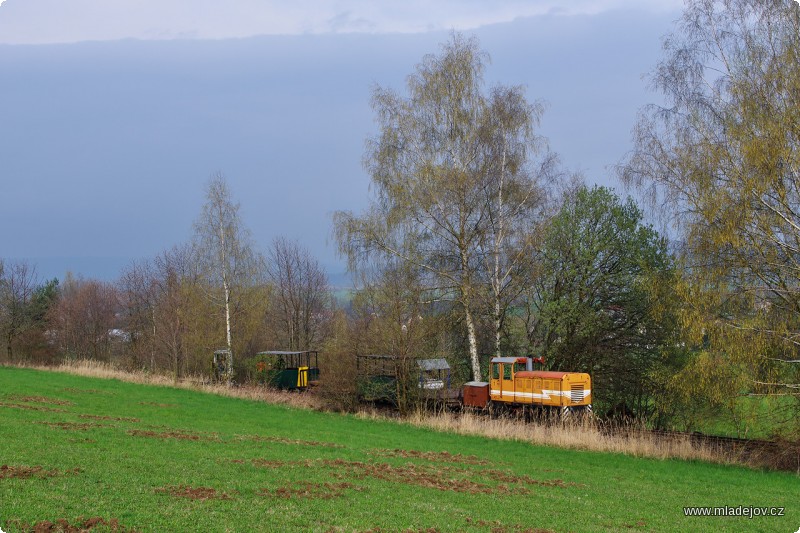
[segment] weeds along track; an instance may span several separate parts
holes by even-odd
[[[800,473],[800,443],[796,443],[709,435],[697,432],[682,432],[647,430],[642,430],[663,441],[667,441],[675,439],[688,440],[693,446],[709,449],[718,455],[733,458],[732,462],[756,466],[760,466],[772,469]]]
[[[9,365],[21,368],[29,368],[37,370],[61,372],[80,376],[107,379],[117,379],[125,382],[170,387],[204,392],[221,396],[261,401],[273,404],[280,404],[303,408],[323,410],[325,405],[316,396],[309,394],[288,393],[255,385],[244,385],[231,387],[213,382],[202,376],[186,376],[176,380],[169,376],[142,371],[128,371],[117,368],[109,363],[87,360],[68,361],[56,366],[23,365]],[[105,394],[101,391],[92,389],[76,389],[72,391],[90,394]],[[168,407],[166,404],[159,407]]]
[[[684,432],[654,431],[631,425],[619,425],[607,424],[594,420],[583,420],[566,422],[525,422],[513,417],[490,418],[486,415],[469,412],[442,412],[434,414],[418,412],[398,421],[420,426],[467,435],[477,435],[500,439],[521,441],[539,445],[571,449],[616,453],[638,457],[665,459],[698,460],[722,464],[734,464],[800,473],[800,445],[796,443],[723,437]],[[371,418],[383,418],[380,413],[365,411],[360,416]]]

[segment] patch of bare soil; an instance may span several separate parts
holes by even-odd
[[[481,493],[490,494],[494,493],[505,494],[512,492],[505,486],[495,487],[463,478],[447,478],[443,476],[442,470],[410,463],[402,466],[398,466],[382,463],[369,463],[357,461],[347,461],[339,459],[321,461],[326,465],[336,469],[332,476],[342,479],[361,479],[372,478],[390,482],[407,484],[444,491],[450,491],[476,494]]]
[[[281,468],[290,467],[309,468],[314,467],[315,461],[310,459],[293,461],[269,460],[267,459],[257,458],[250,461],[255,466],[263,468]]]
[[[104,420],[116,421],[131,422],[140,422],[140,419],[131,417],[116,417],[101,415],[83,414],[79,414],[78,417],[83,419]]]
[[[410,463],[400,466],[386,464],[335,459],[319,461],[324,465],[334,469],[332,475],[338,479],[358,479],[373,478],[395,483],[401,483],[439,490],[473,494],[530,494],[532,486],[554,487],[565,488],[579,485],[565,482],[559,479],[551,480],[537,480],[527,476],[499,470],[482,470],[478,472],[472,470],[453,467],[435,467]],[[489,479],[491,483],[480,482],[473,480],[477,475]]]
[[[643,528],[647,526],[647,524],[644,520],[640,520],[635,523],[637,524],[623,524],[624,527],[630,529],[636,529]]]
[[[69,406],[74,405],[71,401],[64,400],[42,396],[29,396],[15,395],[11,395],[6,398],[16,401],[27,403],[32,403],[47,404],[65,406]]]
[[[63,391],[68,392],[74,393],[93,394],[113,394],[108,391],[103,391],[95,389],[84,389],[67,387],[62,389]]]
[[[253,459],[232,459],[227,461],[236,464],[251,464],[255,467],[269,469],[292,469],[297,468],[308,469],[319,465],[318,461],[310,459],[298,460],[290,461],[259,458]]]
[[[280,487],[276,489],[261,488],[260,493],[265,496],[290,499],[294,498],[311,499],[330,499],[343,496],[346,490],[351,490],[362,491],[363,487],[358,487],[350,483],[345,482],[339,483],[322,483],[302,482],[292,487]]]
[[[309,459],[292,461],[258,458],[254,459],[233,459],[228,461],[237,464],[250,463],[257,468],[282,469],[326,467],[332,470],[331,477],[346,482],[371,478],[396,483],[401,483],[439,490],[475,494],[532,494],[534,487],[570,488],[586,486],[582,484],[556,479],[537,479],[525,474],[518,474],[508,470],[463,468],[458,466],[408,463],[400,466],[379,462],[350,461],[342,459]],[[450,454],[441,454],[427,455],[422,452],[408,454],[391,452],[386,455],[418,458],[443,457],[453,461],[457,460],[458,456]],[[474,458],[467,458],[466,463],[471,465]]]
[[[209,500],[213,499],[230,500],[231,496],[226,493],[217,491],[216,489],[209,487],[194,487],[186,485],[179,485],[177,486],[168,486],[156,488],[154,492],[163,493],[167,493],[174,497],[185,498],[195,500]]]
[[[570,488],[571,487],[585,487],[585,484],[570,482],[566,482],[561,479],[539,480],[533,478],[527,475],[521,475],[506,471],[498,470],[485,470],[480,473],[490,478],[502,482],[515,484],[534,485],[550,487]]]
[[[92,429],[113,427],[113,426],[89,422],[84,423],[68,422],[39,421],[34,423],[48,426],[48,427],[70,431],[86,431]]]
[[[507,525],[499,521],[474,520],[468,517],[466,519],[467,524],[484,528],[490,528],[491,533],[555,533],[555,531],[551,529],[531,528],[520,525],[519,524]]]
[[[83,438],[79,439],[75,438],[73,439],[68,439],[68,443],[69,442],[73,444],[83,444],[87,443],[92,444],[97,443],[97,440],[89,438]]]
[[[408,450],[396,449],[392,450],[384,449],[377,449],[370,452],[373,455],[385,457],[393,457],[422,459],[434,462],[441,462],[456,463],[472,465],[489,465],[490,462],[479,458],[473,455],[466,456],[459,454],[452,454],[446,451],[440,452],[425,452],[413,450]]]
[[[71,523],[67,519],[61,518],[53,522],[45,520],[32,524],[22,523],[16,520],[8,520],[5,525],[8,529],[28,533],[48,533],[52,532],[65,533],[82,533],[90,531],[96,528],[100,528],[105,531],[109,531],[121,533],[133,533],[137,530],[125,526],[120,523],[118,519],[114,518],[107,520],[101,517],[96,517],[86,518],[80,517]]]
[[[58,408],[49,407],[38,405],[33,405],[18,403],[0,402],[0,407],[19,409],[26,410],[36,411],[55,412],[64,413],[68,411]]]
[[[441,529],[430,527],[432,528],[424,528],[414,529],[408,528],[402,531],[405,533],[441,533]],[[377,527],[379,528],[373,528],[359,532],[362,533],[381,533],[387,530]]]
[[[127,434],[136,437],[146,437],[152,439],[166,439],[189,440],[211,440],[218,441],[219,437],[215,435],[202,435],[185,431],[174,430],[172,431],[156,431],[137,429],[130,429]]]
[[[78,468],[62,471],[56,469],[48,470],[41,466],[28,466],[0,465],[0,479],[13,479],[46,478],[78,474],[81,470]]]
[[[292,461],[258,458],[249,460],[241,459],[234,459],[229,462],[237,464],[251,463],[254,467],[275,469],[282,468],[303,468],[307,469],[322,466],[332,470],[331,477],[346,482],[371,478],[390,482],[407,484],[444,491],[449,491],[474,494],[530,494],[533,487],[571,488],[586,486],[581,484],[565,481],[561,479],[536,479],[530,476],[497,469],[482,469],[478,470],[447,465],[435,465],[409,463],[400,466],[377,462],[350,461],[342,459],[311,459]],[[444,456],[450,459],[457,457],[449,454]],[[419,455],[411,454],[415,459]]]
[[[139,405],[143,405],[156,407],[165,408],[170,408],[177,407],[177,404],[160,403],[152,402],[138,402]]]
[[[344,448],[344,446],[339,444],[324,442],[300,440],[274,436],[246,435],[240,435],[236,437],[239,440],[246,440],[260,442],[265,442],[295,445],[331,448]]]

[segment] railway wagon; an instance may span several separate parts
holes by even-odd
[[[483,408],[499,406],[520,407],[531,406],[561,410],[562,414],[568,414],[572,412],[591,411],[591,378],[587,373],[551,371],[533,371],[533,359],[526,357],[495,357],[490,361],[489,382],[471,382],[466,384],[463,391],[464,405],[473,407]]]
[[[259,352],[256,356],[260,361],[257,366],[257,371],[262,372],[266,375],[266,382],[276,388],[288,390],[305,390],[319,379],[318,351],[312,350],[305,351],[271,351]]]
[[[397,404],[399,395],[404,394],[406,399],[411,398],[415,400],[431,401],[444,404],[458,404],[461,392],[459,388],[451,388],[451,369],[445,358],[424,359],[413,357],[400,357],[392,355],[357,355],[356,359],[357,375],[357,392],[359,400],[373,402]],[[404,385],[406,390],[400,390]]]

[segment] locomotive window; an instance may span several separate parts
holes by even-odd
[[[526,370],[526,365],[523,363],[515,363],[514,366],[514,373]]]
[[[504,372],[504,376],[503,379],[508,380],[512,379],[512,367],[513,365],[508,364],[504,364],[503,367]]]
[[[492,369],[492,379],[499,379],[499,367],[500,365],[495,363],[491,365]]]

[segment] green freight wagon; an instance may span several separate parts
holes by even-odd
[[[450,366],[444,358],[424,359],[413,357],[400,357],[392,355],[358,355],[356,359],[358,397],[361,401],[396,404],[400,393],[401,382],[405,383],[405,397],[417,401],[432,401],[446,404],[459,401],[460,390],[451,388]]]
[[[318,351],[308,351],[267,351],[258,353],[256,357],[258,361],[257,366],[257,371],[265,376],[265,383],[276,388],[287,390],[304,390],[319,380]]]
[[[356,357],[357,379],[357,392],[359,400],[370,402],[383,402],[397,404],[397,389],[398,357],[391,355],[360,355]]]

